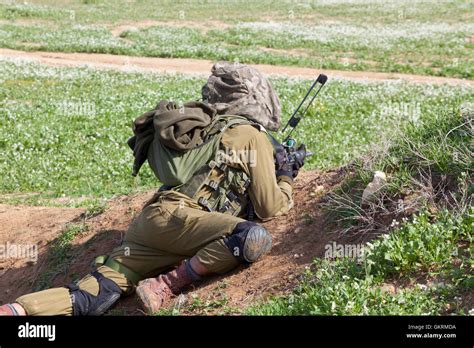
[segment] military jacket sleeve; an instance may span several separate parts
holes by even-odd
[[[251,183],[249,189],[249,194],[257,216],[262,219],[270,218],[287,212],[293,206],[292,195],[292,179],[285,177],[276,178],[275,173],[275,168],[273,156],[273,148],[265,132],[257,130],[255,127],[248,125],[242,125],[226,130],[222,138],[221,143],[227,151],[230,151],[238,157],[237,165],[250,176]]]

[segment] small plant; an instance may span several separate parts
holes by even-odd
[[[302,213],[302,219],[305,225],[309,225],[313,224],[316,220],[315,219],[312,215],[308,213],[304,213],[303,215]]]
[[[102,200],[93,200],[87,205],[87,209],[84,215],[84,217],[86,220],[90,218],[98,215],[102,213],[106,210],[107,206],[106,202]]]
[[[82,222],[78,224],[69,224],[64,231],[54,240],[51,243],[46,256],[45,269],[40,278],[37,282],[35,287],[35,291],[43,290],[51,286],[52,282],[57,275],[65,272],[68,268],[72,260],[72,256],[70,252],[71,248],[71,242],[80,234],[88,230],[88,226]]]

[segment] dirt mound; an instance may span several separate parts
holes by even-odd
[[[251,303],[272,295],[285,293],[293,288],[299,274],[314,258],[323,256],[326,244],[334,240],[334,236],[328,233],[324,214],[319,203],[322,196],[340,183],[346,174],[343,170],[335,170],[323,173],[315,171],[301,173],[295,182],[295,206],[289,214],[271,220],[262,224],[272,233],[274,243],[271,252],[253,265],[239,268],[226,277],[214,277],[183,297],[188,305],[181,308],[182,313],[188,313],[191,307],[193,313],[230,313],[237,312]],[[48,270],[48,247],[51,241],[57,238],[68,222],[87,224],[88,229],[75,237],[69,250],[70,260],[51,280],[51,286],[62,286],[90,271],[91,262],[96,256],[105,254],[120,243],[132,219],[139,213],[144,202],[150,198],[152,191],[131,196],[121,196],[110,201],[105,212],[83,221],[83,209],[0,206],[0,243],[13,242],[17,243],[26,242],[39,245],[39,257],[36,263],[25,261],[3,262],[0,277],[0,303],[11,301],[20,295],[36,288],[38,277]],[[131,296],[119,303],[110,313],[115,314],[140,315],[141,311],[137,307],[135,296]],[[316,190],[318,194],[310,194]]]
[[[13,299],[18,295],[31,290],[34,282],[41,271],[42,255],[46,252],[51,241],[58,237],[67,224],[78,219],[84,213],[84,209],[45,207],[13,206],[0,204],[0,246],[4,250],[0,255],[0,304]]]

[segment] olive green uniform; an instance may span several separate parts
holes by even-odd
[[[131,223],[121,246],[113,250],[109,257],[137,275],[139,279],[154,277],[172,268],[184,260],[194,256],[212,273],[225,273],[236,267],[239,263],[224,242],[224,238],[232,233],[235,226],[245,220],[228,214],[207,211],[187,196],[175,191],[164,191],[157,194],[145,207],[139,216]],[[250,125],[241,125],[226,130],[221,139],[221,145],[241,157],[253,151],[255,155],[252,162],[245,158],[235,162],[234,166],[244,171],[251,179],[249,194],[257,216],[263,220],[287,212],[292,206],[292,186],[291,179],[284,177],[275,178],[275,174],[272,146],[265,133]],[[26,311],[28,315],[72,315],[71,297],[67,288],[55,288],[22,296],[16,300]],[[135,284],[120,273],[103,264],[97,270],[120,287],[125,295],[132,293]],[[97,279],[89,275],[78,282],[79,288],[97,296],[99,289]],[[200,196],[206,196],[205,188]]]

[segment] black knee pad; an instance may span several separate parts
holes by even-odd
[[[73,307],[73,316],[97,315],[101,315],[115,303],[120,298],[122,291],[116,283],[105,277],[97,271],[95,271],[91,274],[96,278],[99,285],[99,292],[97,296],[94,296],[88,292],[79,288],[76,284],[71,284],[66,286],[70,291]]]
[[[270,250],[272,242],[271,234],[259,224],[249,221],[244,221],[237,224],[230,236],[225,239],[225,243],[233,255],[242,263],[250,263],[254,262],[263,254]]]

